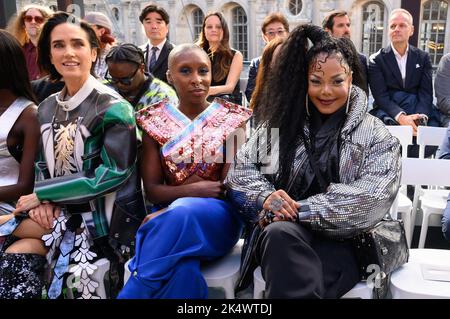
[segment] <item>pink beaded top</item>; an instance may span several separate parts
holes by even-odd
[[[167,100],[151,105],[137,112],[136,118],[139,126],[160,145],[161,156],[167,185],[179,185],[184,183],[188,178],[194,174],[206,180],[218,181],[224,164],[230,160],[224,145],[227,138],[232,134],[242,133],[235,130],[240,127],[248,120],[251,115],[252,111],[241,106],[217,98],[192,121]]]

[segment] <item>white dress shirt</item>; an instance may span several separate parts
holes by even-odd
[[[161,43],[156,46],[159,49],[156,52],[156,61],[157,61],[164,46],[167,40],[167,38],[166,37]],[[149,40],[148,43],[148,64],[151,58],[152,53],[153,54],[152,48],[153,46]]]
[[[405,52],[403,56],[402,57],[391,43],[391,47],[393,51],[399,68],[401,75],[403,83],[403,86],[405,86],[406,73],[407,57],[408,59],[409,44],[408,44]],[[399,112],[395,117],[395,119],[398,123],[398,118],[399,118],[401,114],[407,114],[404,112]]]

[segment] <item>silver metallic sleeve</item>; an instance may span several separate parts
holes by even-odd
[[[373,124],[361,127],[356,134],[372,134],[371,145],[363,147],[349,143],[341,149],[341,157],[340,174],[341,183],[334,183],[329,186],[327,192],[315,195],[308,198],[310,205],[311,213],[310,220],[311,228],[329,237],[338,238],[348,238],[376,224],[388,212],[397,193],[400,181],[401,163],[399,141],[391,135],[380,121],[376,120]],[[360,156],[355,156],[357,147],[360,147]],[[357,176],[351,180],[345,181],[349,176]]]
[[[227,195],[238,211],[246,221],[255,222],[258,218],[258,214],[261,209],[265,199],[275,190],[273,185],[261,171],[262,165],[260,160],[258,160],[258,155],[262,145],[266,145],[265,135],[262,137],[259,130],[252,134],[247,143],[242,146],[235,157],[235,161],[231,165],[224,183],[227,188]]]

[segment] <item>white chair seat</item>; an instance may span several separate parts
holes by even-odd
[[[242,247],[245,239],[240,239],[230,253],[214,261],[204,263],[201,268],[201,271],[207,283],[208,287],[220,288],[224,290],[226,299],[234,299],[235,297],[234,288],[240,274],[240,263]]]
[[[412,206],[412,202],[408,197],[401,193],[399,193],[398,204],[398,211],[402,212],[408,209],[409,207],[409,210]]]
[[[392,273],[390,290],[391,288],[392,298],[397,299],[411,299],[450,298],[450,250],[428,249],[411,249],[409,262]],[[430,276],[440,277],[449,280],[434,280],[426,279]]]
[[[421,200],[421,205],[422,209],[423,209],[425,205],[428,209],[431,209],[438,210],[437,214],[442,214],[444,209],[445,209],[447,202],[448,193],[448,190],[444,196],[438,196],[441,194],[428,194],[422,197]]]
[[[344,299],[349,298],[372,299],[373,289],[367,286],[367,283],[364,281],[360,281],[362,282],[357,283],[352,289],[343,296],[340,298]]]
[[[220,288],[224,290],[226,299],[235,299],[234,288],[240,274],[240,262],[242,247],[245,239],[240,239],[230,252],[224,256],[216,260],[209,262],[202,263],[201,271],[207,283],[208,287],[213,288]],[[127,282],[131,274],[128,265],[130,260],[125,263],[124,280],[124,284]]]

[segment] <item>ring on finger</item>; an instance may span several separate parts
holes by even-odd
[[[269,209],[272,211],[278,211],[282,208],[284,200],[283,198],[275,198],[277,199],[272,200],[269,205]]]

